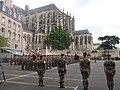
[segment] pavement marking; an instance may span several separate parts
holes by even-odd
[[[6,75],[13,76],[17,76],[17,77],[15,77],[7,79],[8,80],[17,79],[18,78],[25,77],[29,77],[38,78],[38,76],[29,76],[35,73],[31,73],[31,74],[24,75],[20,75],[18,76],[18,75],[10,74],[4,74]],[[65,78],[65,80],[73,80],[74,81],[79,80],[80,82],[80,79],[77,79]],[[58,80],[60,78],[49,77],[45,77],[43,78],[50,79],[57,79]]]
[[[35,85],[35,86],[39,84],[32,83],[20,82],[11,81],[7,81],[5,82],[12,83],[20,84],[27,85]],[[53,87],[58,87],[60,86],[54,85],[46,85],[44,86]],[[65,86],[65,88],[77,88],[75,87]]]
[[[7,79],[7,80],[11,80],[23,77],[31,75],[37,73],[35,72],[32,73],[23,75],[19,75],[18,77],[15,77]]]
[[[75,90],[77,90],[79,86],[78,84],[74,89]]]

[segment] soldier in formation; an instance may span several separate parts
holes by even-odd
[[[104,62],[104,70],[106,75],[107,83],[109,90],[113,90],[114,84],[114,78],[113,80],[115,73],[116,69],[115,71],[115,65],[116,65],[114,61],[112,60],[111,59],[111,55],[108,55],[108,59],[107,57],[108,60]]]
[[[38,84],[39,82],[39,86],[44,86],[43,82],[43,78],[46,70],[46,66],[45,62],[42,57],[44,56],[41,56],[37,58],[36,65],[36,70],[38,74],[39,79]]]
[[[84,90],[90,90],[88,88],[88,84],[89,84],[88,80],[90,73],[91,69],[90,62],[89,58],[88,58],[90,54],[87,54],[85,51],[83,54],[83,60],[80,61],[80,70],[82,75],[83,83]]]
[[[57,63],[57,67],[59,75],[59,80],[60,88],[65,88],[64,85],[64,77],[66,73],[67,69],[67,65],[65,59],[64,58],[64,54],[61,54],[61,58],[58,59]]]

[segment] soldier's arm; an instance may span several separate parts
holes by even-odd
[[[106,62],[104,62],[104,70],[105,74],[107,71],[106,66]]]

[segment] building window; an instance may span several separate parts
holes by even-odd
[[[91,44],[91,36],[88,36],[88,43]]]
[[[2,36],[5,36],[5,28],[2,28]]]
[[[8,34],[8,38],[11,39],[11,31],[9,29]]]
[[[17,49],[18,45],[16,43],[15,45],[15,49]]]
[[[30,35],[28,33],[27,35],[27,43],[30,43],[31,41]]]
[[[11,16],[12,14],[12,10],[10,8],[8,12]]]
[[[25,33],[23,37],[24,39],[26,42],[26,35]]]
[[[2,24],[5,25],[5,17],[2,17]]]
[[[87,36],[85,36],[85,44],[87,44]]]
[[[18,32],[20,32],[21,28],[19,24],[18,27]]]
[[[20,34],[18,34],[18,41],[20,41]]]
[[[80,45],[83,45],[83,36],[80,36]]]
[[[19,14],[18,16],[18,20],[21,20],[21,16]]]
[[[75,40],[75,45],[78,45],[78,37],[76,37]]]
[[[13,29],[16,30],[16,23],[13,24]]]
[[[39,35],[39,43],[41,43],[41,35]]]
[[[14,11],[14,17],[16,18],[17,15]]]
[[[14,31],[13,36],[13,40],[17,39],[16,38],[16,33]]]
[[[11,24],[12,24],[11,20],[8,20],[8,27],[11,28]]]
[[[2,9],[5,13],[6,6],[5,8],[5,5],[3,5]]]

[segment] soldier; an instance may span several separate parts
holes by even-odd
[[[108,60],[104,62],[104,70],[106,75],[107,81],[107,83],[109,90],[113,90],[114,84],[114,80],[113,80],[115,73],[116,69],[115,71],[115,65],[116,65],[114,61],[111,60],[111,55],[108,55],[108,59],[107,57]]]
[[[43,82],[43,78],[46,70],[46,66],[45,61],[41,58],[44,56],[40,56],[40,57],[36,59],[38,60],[36,64],[37,64],[36,67],[37,72],[39,77],[39,86],[44,86]]]
[[[85,51],[83,54],[83,59],[84,60],[80,61],[80,70],[82,75],[83,81],[84,90],[89,90],[88,87],[88,80],[90,73],[91,69],[90,62],[89,58],[88,58],[90,54],[87,54]]]
[[[64,85],[64,77],[66,73],[67,69],[66,65],[67,67],[67,65],[65,60],[63,56],[65,55],[63,54],[61,54],[61,58],[58,59],[57,63],[57,67],[59,75],[59,80],[60,88],[65,88]]]

